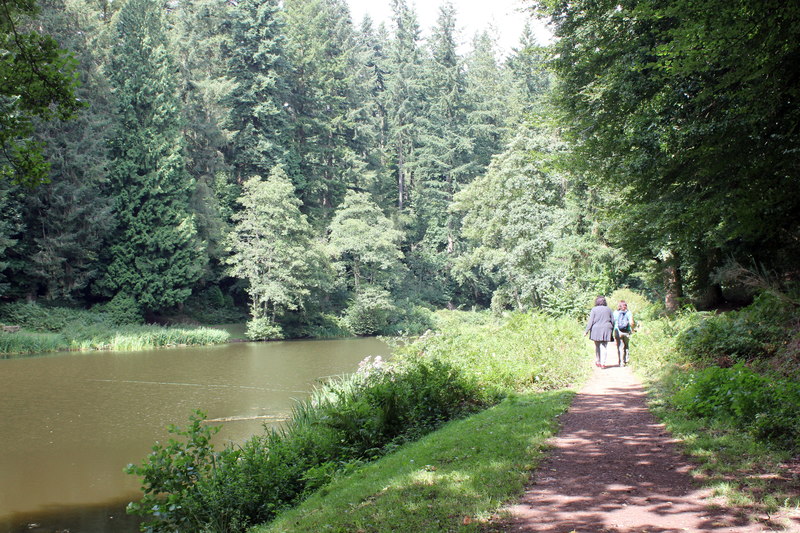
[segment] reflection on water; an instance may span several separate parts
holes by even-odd
[[[154,441],[169,438],[165,429],[169,424],[185,425],[191,412],[200,409],[223,426],[217,440],[240,442],[269,424],[287,418],[296,399],[303,398],[324,378],[354,371],[359,361],[368,355],[388,355],[388,346],[374,338],[322,341],[295,341],[264,343],[235,343],[223,346],[122,353],[83,353],[0,360],[0,389],[4,395],[0,407],[0,533],[24,531],[137,532],[136,521],[124,515],[124,504],[138,497],[139,481],[121,472],[126,464],[143,460]]]
[[[0,523],[0,530],[4,533],[82,533],[86,532],[97,533],[137,533],[142,519],[137,516],[126,515],[125,508],[130,499],[124,499],[100,505],[92,505],[65,507],[61,506],[53,506],[44,511],[33,513],[11,515],[5,520]]]

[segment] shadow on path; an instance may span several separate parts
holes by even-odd
[[[569,411],[561,416],[562,427],[548,459],[541,464],[521,501],[509,508],[512,515],[504,530],[510,532],[592,533],[597,532],[636,533],[695,532],[729,532],[744,533],[772,531],[765,526],[731,514],[709,504],[708,494],[694,486],[689,475],[690,466],[678,452],[674,442],[646,407],[644,390],[629,368],[612,367],[596,370],[584,388],[576,397]]]

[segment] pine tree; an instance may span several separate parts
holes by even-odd
[[[229,228],[229,220],[238,192],[230,162],[226,161],[225,153],[242,154],[232,148],[228,133],[223,128],[230,112],[228,105],[234,82],[228,74],[228,51],[234,48],[231,44],[231,22],[235,6],[223,0],[184,0],[169,12],[172,20],[170,46],[174,53],[180,75],[178,84],[186,145],[187,168],[197,184],[189,207],[195,216],[199,239],[204,245],[207,266],[200,283],[213,283],[223,277],[222,261],[224,256],[223,241]],[[235,193],[229,194],[230,189],[236,189]]]
[[[48,33],[54,35],[62,47],[71,50],[78,61],[77,73],[82,81],[75,94],[88,105],[76,118],[68,122],[51,122],[40,127],[39,136],[46,147],[44,151],[50,166],[49,181],[32,191],[25,201],[28,230],[21,237],[26,254],[25,277],[37,285],[31,289],[49,299],[57,298],[80,299],[88,295],[87,289],[103,270],[100,258],[108,243],[109,232],[114,225],[108,193],[108,161],[107,146],[113,122],[110,112],[110,88],[100,68],[102,61],[101,37],[103,28],[99,13],[93,5],[81,2],[66,3],[62,0],[44,0],[40,5],[39,25]]]
[[[281,22],[279,1],[275,0],[243,0],[237,4],[232,13],[230,42],[226,45],[228,57],[228,72],[234,86],[225,100],[226,105],[230,108],[226,128],[232,132],[232,141],[228,154],[234,169],[237,182],[241,183],[253,175],[267,175],[276,164],[292,164],[293,158],[289,155],[287,117],[285,109],[288,99],[287,72],[284,29]]]
[[[358,156],[365,163],[356,183],[358,187],[372,191],[376,198],[381,198],[381,204],[394,197],[394,186],[389,167],[388,120],[385,98],[387,76],[389,72],[387,44],[387,31],[382,23],[376,30],[370,18],[366,15],[356,35],[356,55],[353,91],[356,106],[352,113],[354,124],[354,136],[352,145]]]
[[[418,144],[418,121],[423,112],[424,98],[422,83],[422,61],[420,45],[420,30],[415,10],[407,5],[406,0],[393,0],[394,35],[389,47],[389,73],[387,77],[384,104],[387,113],[389,141],[393,165],[396,169],[396,196],[398,209],[403,210],[409,202],[414,185],[415,149]]]
[[[354,113],[360,108],[355,89],[358,56],[355,37],[347,5],[341,0],[287,0],[285,4],[287,23],[287,49],[291,70],[291,95],[288,102],[292,125],[292,140],[294,163],[288,171],[295,183],[307,208],[321,208],[326,212],[340,203],[348,187],[360,185],[364,163],[356,148],[356,127]]]
[[[466,61],[466,71],[465,104],[468,110],[467,125],[469,136],[473,142],[472,154],[470,158],[474,164],[469,180],[484,173],[494,155],[502,151],[504,143],[508,135],[508,125],[511,118],[511,108],[508,103],[508,98],[512,85],[508,70],[498,63],[498,53],[496,39],[492,37],[488,31],[483,31],[474,38],[472,51]]]
[[[203,267],[193,216],[189,212],[188,201],[194,191],[194,183],[186,169],[178,99],[175,85],[176,71],[168,50],[160,4],[153,0],[128,0],[114,19],[115,46],[109,69],[109,76],[115,92],[117,129],[111,144],[111,182],[118,227],[111,250],[111,262],[100,287],[107,293],[117,293],[133,297],[144,310],[159,310],[180,304],[187,298]]]

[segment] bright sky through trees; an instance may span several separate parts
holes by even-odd
[[[520,0],[451,0],[456,10],[457,22],[461,40],[460,48],[469,47],[475,33],[491,26],[498,35],[498,41],[504,54],[508,54],[512,48],[518,47],[519,37],[526,21],[530,20],[534,32],[541,43],[545,44],[552,36],[544,24],[532,18],[525,8],[525,3]],[[384,22],[389,25],[391,18],[391,0],[348,0],[354,23],[358,25],[366,13],[377,23]],[[414,6],[424,35],[429,35],[430,28],[436,24],[440,6],[446,0],[410,0],[408,4]]]

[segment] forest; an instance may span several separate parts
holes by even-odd
[[[182,315],[206,323],[249,314],[248,336],[254,339],[425,331],[431,310],[487,308],[581,314],[593,297],[626,286],[664,301],[670,311],[690,304],[702,309],[750,301],[755,283],[785,286],[796,280],[800,243],[800,142],[800,6],[771,1],[530,1],[527,15],[548,18],[555,37],[551,46],[539,45],[528,27],[511,54],[501,56],[495,32],[459,35],[457,4],[443,2],[436,27],[424,39],[412,2],[393,0],[391,24],[352,20],[345,0],[39,0],[3,0],[0,15],[0,209],[0,301],[114,311],[130,322],[161,323]]]

